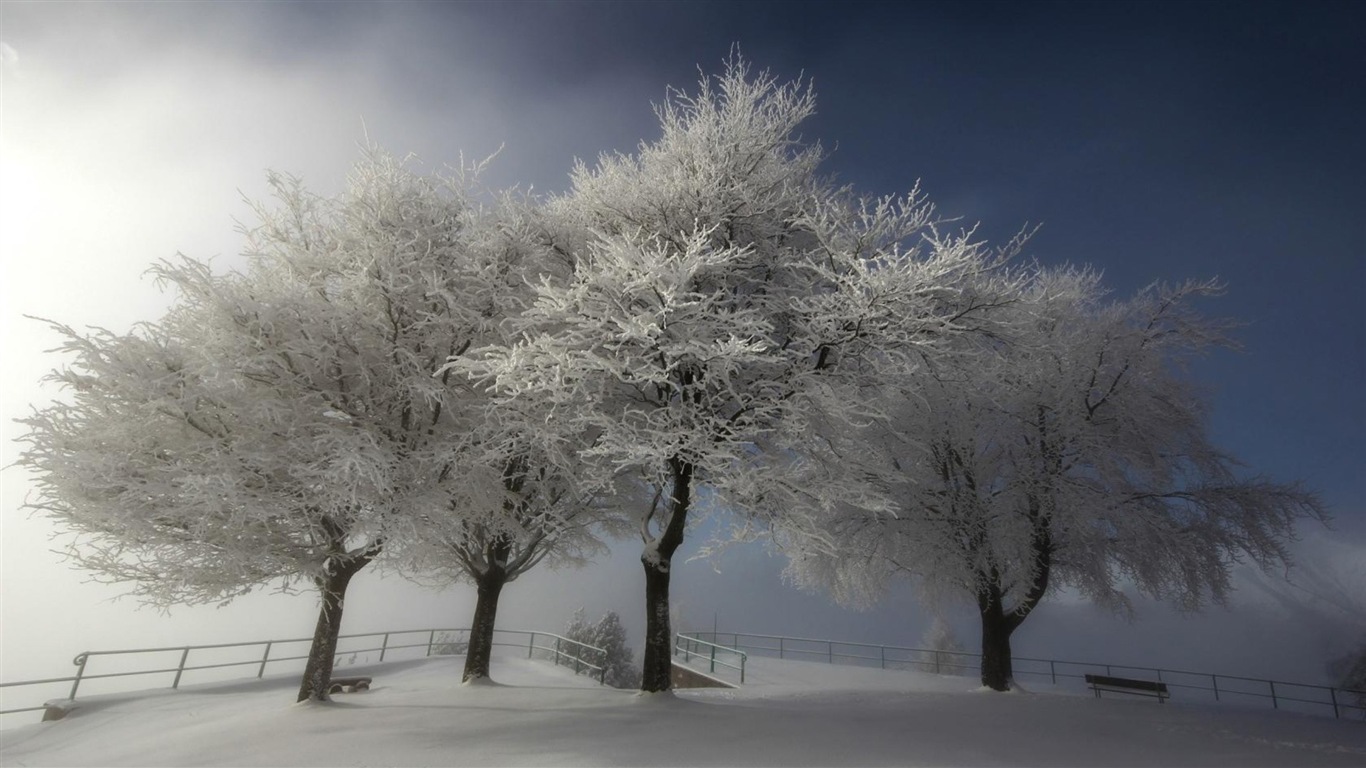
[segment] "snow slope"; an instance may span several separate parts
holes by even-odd
[[[414,765],[630,765],[1185,766],[1366,766],[1366,724],[1293,714],[1047,693],[996,694],[978,690],[972,679],[763,659],[755,665],[755,684],[737,690],[709,689],[654,697],[609,689],[540,661],[496,658],[492,674],[502,684],[460,687],[461,656],[370,666],[376,685],[367,693],[339,694],[331,705],[292,704],[296,681],[292,677],[92,698],[64,721],[31,725],[0,732],[0,765],[265,765],[288,766]]]

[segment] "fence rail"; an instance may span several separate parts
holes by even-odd
[[[1330,711],[1335,718],[1366,718],[1366,691],[1275,680],[1139,666],[1025,657],[1011,657],[1015,677],[1047,678],[1054,685],[1079,685],[1087,674],[1102,671],[1109,677],[1119,672],[1129,676],[1146,673],[1167,684],[1169,690],[1184,690],[1188,700],[1269,704],[1273,708],[1325,715]],[[974,674],[979,668],[981,654],[823,639],[745,633],[700,631],[687,633],[689,637],[757,655],[840,663],[956,674]]]
[[[738,671],[740,684],[745,684],[745,671],[748,654],[738,649],[703,640],[697,637],[678,633],[675,639],[674,656],[683,655],[686,664],[694,657],[702,658],[708,661],[710,673],[715,674],[717,665]],[[738,664],[726,660],[725,655],[733,656],[738,660]],[[717,658],[718,653],[722,653],[722,659]]]
[[[77,669],[74,676],[0,683],[0,689],[71,682],[71,686],[66,698],[74,701],[82,682],[89,680],[154,675],[173,675],[169,688],[178,689],[186,672],[237,667],[254,667],[256,679],[264,677],[268,665],[307,659],[307,655],[271,655],[282,646],[312,643],[312,637],[288,639],[102,651],[83,651],[72,660]],[[538,651],[558,665],[573,667],[576,674],[588,673],[605,683],[607,651],[557,634],[534,630],[513,630],[495,629],[493,646],[526,648],[529,659]],[[384,662],[387,655],[410,649],[425,649],[425,656],[462,652],[468,641],[468,629],[439,628],[406,630],[340,635],[337,642],[373,639],[362,647],[351,647],[335,652],[334,663],[345,657],[378,652],[378,662]],[[100,657],[135,657],[153,664],[155,668],[90,673],[87,668],[92,659]],[[261,648],[261,654],[240,660],[190,664],[191,653],[242,648]],[[45,710],[45,705],[0,709],[0,715]],[[168,667],[150,655],[178,654],[178,663]]]

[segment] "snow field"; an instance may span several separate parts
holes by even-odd
[[[337,695],[330,705],[293,704],[294,677],[91,698],[64,721],[25,726],[0,733],[0,764],[7,766],[78,765],[146,765],[361,766],[365,765],[522,766],[625,765],[643,766],[817,765],[998,766],[1366,766],[1366,724],[1291,714],[1047,693],[1001,695],[979,690],[974,679],[765,659],[754,660],[752,686],[650,695],[611,689],[543,662],[511,657],[496,657],[492,672],[498,684],[460,686],[461,656],[346,669],[346,674],[373,674],[375,686],[369,692]]]

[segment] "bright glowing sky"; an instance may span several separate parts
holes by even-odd
[[[1044,262],[1090,262],[1120,294],[1154,281],[1220,275],[1230,292],[1206,309],[1243,320],[1243,353],[1217,353],[1195,371],[1212,393],[1211,425],[1220,443],[1253,471],[1317,488],[1338,517],[1337,533],[1313,535],[1347,562],[1366,550],[1366,208],[1361,73],[1366,71],[1366,19],[1355,4],[1034,5],[1030,4],[673,4],[21,3],[0,2],[3,132],[0,142],[0,301],[5,465],[13,458],[14,418],[52,395],[36,383],[59,360],[42,354],[54,337],[23,314],[121,330],[158,315],[166,300],[142,274],[148,263],[180,251],[230,267],[240,244],[233,221],[249,214],[240,197],[263,195],[265,169],[296,173],[324,194],[335,191],[365,133],[385,148],[438,165],[503,149],[489,181],[562,190],[572,158],[630,148],[655,134],[651,108],[669,85],[692,87],[699,66],[715,72],[734,41],[757,65],[815,80],[820,110],[805,131],[833,151],[826,169],[869,193],[903,192],[918,180],[946,214],[982,221],[981,235],[998,242],[1027,224],[1044,224],[1028,252]],[[3,470],[3,621],[0,673],[5,680],[59,675],[70,656],[86,648],[309,634],[312,600],[257,599],[226,609],[158,613],[104,601],[116,591],[84,584],[47,552],[51,525],[18,512],[28,486],[22,472]],[[1169,665],[1236,663],[1246,672],[1273,663],[1302,679],[1332,650],[1322,635],[1279,626],[1284,615],[1216,611],[1198,622],[1154,610],[1134,628],[1065,601],[1041,610],[1017,635],[1016,652],[1154,659]],[[776,561],[751,548],[728,555],[718,576],[700,562],[678,572],[675,591],[690,623],[725,627],[917,643],[924,620],[903,591],[870,615],[852,615],[781,585]],[[553,628],[577,605],[618,610],[637,634],[640,573],[629,542],[610,561],[568,579],[535,573],[506,592],[502,623]],[[425,593],[372,577],[355,582],[346,630],[468,623],[469,589]],[[1265,637],[1230,654],[1226,638]]]

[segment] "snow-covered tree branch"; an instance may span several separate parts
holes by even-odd
[[[992,268],[996,257],[963,235],[941,234],[932,209],[917,193],[901,199],[863,201],[817,176],[821,148],[801,142],[794,130],[815,109],[811,89],[799,83],[783,85],[734,58],[720,77],[703,79],[694,95],[674,92],[658,111],[663,135],[631,155],[609,155],[574,170],[571,192],[550,202],[549,211],[564,223],[557,249],[573,265],[571,276],[540,281],[516,343],[479,349],[447,365],[491,387],[505,403],[530,398],[551,408],[546,420],[591,440],[581,456],[640,484],[642,552],[648,602],[643,689],[668,690],[670,646],[668,591],[672,557],[683,539],[700,487],[706,486],[715,505],[801,509],[866,495],[862,479],[832,472],[821,485],[810,485],[801,457],[814,454],[815,426],[859,421],[867,416],[856,395],[861,379],[880,371],[909,369],[945,338],[972,327],[974,312],[952,313],[966,277]]]
[[[794,557],[789,572],[798,583],[828,588],[844,602],[867,602],[896,572],[916,576],[929,596],[960,595],[976,600],[983,621],[983,684],[1003,691],[1011,685],[1009,636],[1052,589],[1071,586],[1095,601],[1127,611],[1126,586],[1195,611],[1207,600],[1223,601],[1230,587],[1230,567],[1242,556],[1267,569],[1284,563],[1297,520],[1326,516],[1318,498],[1299,487],[1239,476],[1232,461],[1209,443],[1203,399],[1180,371],[1190,356],[1226,342],[1226,325],[1195,314],[1192,300],[1219,290],[1213,282],[1149,288],[1130,300],[1105,303],[1098,276],[1080,269],[1038,270],[1014,302],[992,309],[1004,334],[958,338],[956,355],[944,356],[920,373],[881,390],[890,421],[870,423],[857,437],[872,450],[863,470],[877,474],[896,503],[891,511],[870,511],[845,505],[831,511],[814,530],[788,530]]]
[[[477,205],[467,180],[420,176],[385,154],[370,150],[336,198],[315,197],[296,179],[272,175],[277,204],[256,206],[260,224],[246,231],[248,266],[241,273],[215,274],[208,264],[185,258],[156,265],[152,272],[179,292],[168,315],[125,336],[102,331],[86,336],[58,326],[75,361],[52,377],[72,390],[72,399],[33,414],[22,463],[38,472],[40,495],[32,504],[82,535],[71,551],[77,562],[108,579],[133,582],[135,593],[160,604],[227,599],[270,580],[312,581],[324,600],[300,698],[325,698],[346,585],[355,574],[384,550],[405,556],[418,534],[473,530],[497,540],[503,534],[472,501],[503,496],[524,484],[526,453],[508,453],[491,424],[488,400],[453,374],[433,375],[446,360],[490,339],[499,321],[522,310],[526,283],[545,268],[525,256],[505,205]],[[527,569],[570,527],[526,518],[550,512],[498,502],[494,508],[538,531],[540,556],[523,558],[515,567]],[[507,470],[521,460],[524,472]]]

